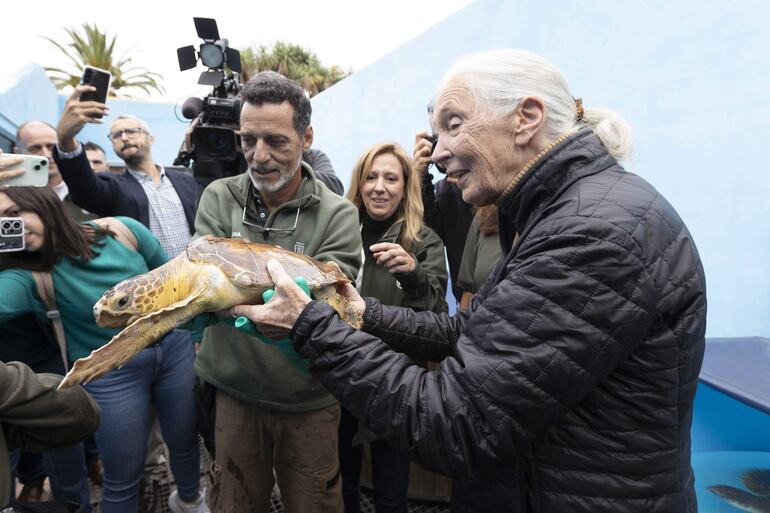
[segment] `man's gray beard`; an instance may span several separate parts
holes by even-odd
[[[254,172],[250,168],[248,171],[252,183],[257,191],[265,193],[274,193],[285,187],[292,179],[300,169],[302,157],[301,156],[294,167],[294,171],[290,174],[284,174],[279,172],[279,177],[277,181],[270,184],[266,184],[259,181]]]

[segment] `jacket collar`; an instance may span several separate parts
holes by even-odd
[[[544,209],[560,196],[562,191],[579,179],[604,170],[617,162],[607,152],[595,134],[589,129],[582,129],[558,142],[525,166],[525,172],[520,174],[517,181],[510,186],[499,201],[499,213],[500,241],[505,254],[513,245],[516,234],[523,235],[531,221],[537,218]]]

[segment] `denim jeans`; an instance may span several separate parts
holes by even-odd
[[[193,391],[196,380],[193,365],[195,355],[189,331],[174,330],[158,342],[144,349],[122,367],[84,386],[101,407],[101,424],[96,433],[96,441],[100,451],[104,470],[104,489],[101,506],[103,513],[135,513],[138,509],[139,485],[143,470],[149,432],[151,427],[150,406],[154,406],[159,419],[162,433],[169,450],[170,466],[175,478],[179,495],[183,500],[192,501],[197,498],[199,489],[200,455],[197,438],[195,405]]]
[[[19,478],[23,483],[30,482],[37,478],[43,478],[48,474],[54,500],[73,502],[85,507],[86,511],[91,512],[89,484],[86,475],[86,469],[82,443],[71,446],[47,451],[42,454],[42,467],[37,467],[33,464],[32,468],[27,469],[29,480],[22,481],[20,474]],[[21,451],[15,450],[10,453],[10,464],[12,475],[16,470],[20,459]],[[34,454],[29,462],[37,462]],[[12,489],[12,493],[16,490]]]
[[[390,446],[381,440],[370,441],[373,496],[376,513],[406,513],[408,509],[409,459],[397,449]],[[358,430],[359,425],[357,420],[347,409],[342,408],[339,430],[339,446],[343,501],[345,513],[360,513],[359,485],[363,453],[363,445],[352,446],[352,442]]]

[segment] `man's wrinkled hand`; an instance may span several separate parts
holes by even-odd
[[[106,104],[94,101],[89,101],[81,102],[80,97],[83,92],[92,91],[96,91],[95,87],[88,85],[78,85],[67,100],[63,112],[56,129],[59,145],[63,151],[74,151],[77,147],[77,142],[75,138],[77,135],[87,123],[93,123],[102,124],[102,119],[96,116],[108,116],[109,110]]]
[[[233,307],[229,313],[234,317],[244,316],[253,322],[257,330],[265,336],[272,339],[278,339],[288,336],[296,321],[305,307],[311,300],[306,294],[293,280],[278,261],[271,258],[267,263],[267,269],[274,284],[275,294],[269,302],[263,305],[241,305]]]

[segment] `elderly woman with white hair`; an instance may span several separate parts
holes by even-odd
[[[290,332],[296,349],[310,360],[310,372],[368,427],[426,467],[455,477],[474,478],[478,500],[452,506],[457,511],[580,512],[696,512],[697,508],[690,457],[690,429],[694,396],[703,354],[706,313],[705,278],[699,255],[689,232],[671,205],[649,184],[617,163],[630,150],[630,130],[615,113],[585,108],[572,95],[560,73],[541,57],[523,51],[499,50],[469,56],[450,68],[440,87],[435,113],[439,140],[432,158],[458,179],[464,200],[477,207],[497,203],[502,257],[467,309],[455,316],[382,305],[372,298],[360,299],[351,286],[342,290],[363,314],[363,331],[344,324],[329,306],[307,299],[277,262],[269,263],[279,298],[266,305],[235,307],[261,325],[279,326]],[[419,358],[444,357],[439,371],[424,370],[400,352]],[[495,497],[505,497],[500,506],[490,505]]]

